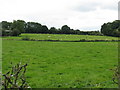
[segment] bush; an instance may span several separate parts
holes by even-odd
[[[109,69],[113,71],[114,71],[113,77],[112,80],[115,84],[119,85],[120,88],[120,74],[119,69],[120,71],[120,66],[117,66],[113,69]]]
[[[31,39],[27,36],[23,37],[22,40],[30,41],[29,40]]]
[[[12,31],[10,30],[2,30],[1,34],[2,32],[2,36],[11,36],[12,35]]]
[[[3,74],[3,78],[4,76],[2,83],[2,84],[5,89],[6,90],[8,88],[30,88],[27,83],[25,77],[25,75],[27,64],[23,65],[22,66],[20,62],[19,64],[15,65],[16,66],[11,67],[11,71],[9,71],[5,74]]]
[[[84,42],[88,40],[82,39],[79,40],[82,42]]]
[[[15,29],[12,31],[12,36],[19,36],[21,33],[19,30]]]

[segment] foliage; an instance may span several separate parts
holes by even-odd
[[[11,31],[16,30],[17,30],[21,33],[19,34],[24,33],[41,33],[45,34],[43,33],[47,34],[45,33],[54,34],[71,34],[86,35],[100,35],[102,34],[98,31],[81,31],[77,29],[77,30],[72,29],[68,26],[67,25],[63,25],[61,28],[57,29],[55,27],[51,27],[49,30],[48,27],[45,25],[41,25],[40,23],[36,22],[26,22],[23,20],[15,20],[12,22],[2,21],[2,29],[6,31],[7,30],[13,30]],[[3,36],[8,36],[7,33],[5,32],[7,34],[4,34],[4,31],[3,34]],[[9,36],[10,36],[14,34],[9,34]],[[18,36],[17,34],[16,36]]]
[[[55,27],[51,27],[49,31],[50,34],[54,34],[58,33],[58,31]]]
[[[66,26],[68,25],[63,25],[65,26],[62,26],[61,31],[61,33],[66,34],[70,34],[70,27]]]
[[[22,40],[30,40],[30,37],[26,36],[22,37]]]
[[[120,37],[120,20],[116,20],[112,22],[104,23],[101,27],[101,33],[105,34],[103,35],[111,36]]]
[[[36,22],[26,22],[23,20],[15,20],[12,22],[2,21],[2,29],[5,30],[17,30],[21,33],[42,33],[57,34],[71,34],[86,35],[104,35],[111,36],[120,37],[120,20],[116,20],[112,22],[104,23],[101,27],[101,32],[97,31],[80,31],[79,29],[75,30],[70,28],[69,26],[65,25],[64,25],[59,29],[54,28],[56,27],[51,27],[49,30],[48,27],[45,25],[41,25],[40,23]],[[3,37],[4,35],[8,36],[7,32],[6,35],[4,30],[3,32]],[[8,35],[12,35],[14,34],[10,34]]]
[[[119,73],[120,66],[118,66],[113,69],[110,70],[114,71],[113,78],[112,79],[114,83],[120,86],[120,71]]]
[[[1,22],[2,24],[2,29],[5,30],[11,30],[11,26],[12,22],[3,21]]]
[[[36,22],[27,22],[26,24],[25,33],[41,33],[42,31],[41,32],[42,29],[42,25]]]
[[[16,65],[12,67],[11,66],[11,71],[9,71],[5,74],[3,74],[3,78],[4,76],[2,84],[5,89],[12,88],[20,88],[18,89],[23,88],[28,88],[29,87],[26,81],[25,76],[25,75],[27,64],[23,65],[21,65],[21,62]]]
[[[15,20],[12,22],[2,21],[2,36],[18,36],[22,33],[25,32],[25,21],[21,20]]]
[[[25,26],[26,22],[22,20],[14,20],[11,26],[11,29],[14,30],[14,29],[17,30],[22,33],[25,32]]]
[[[21,33],[19,30],[15,29],[13,30],[12,31],[11,35],[14,36],[19,36]]]
[[[49,31],[48,32],[48,27],[45,25],[43,25],[41,29],[43,31],[40,33],[48,33]]]

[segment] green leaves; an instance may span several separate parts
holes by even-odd
[[[105,34],[103,35],[111,36],[120,37],[120,20],[116,20],[112,22],[104,23],[101,27],[101,33]]]

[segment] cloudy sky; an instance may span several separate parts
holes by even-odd
[[[20,19],[21,20],[25,20],[26,22],[30,21],[37,22],[41,23],[42,25],[46,25],[50,28],[51,27],[61,28],[61,26],[66,25],[67,25],[74,29],[87,30],[85,31],[92,30],[100,30],[101,25],[106,22],[110,22],[118,19],[118,1],[120,0],[0,0],[0,22],[3,21],[11,21]]]

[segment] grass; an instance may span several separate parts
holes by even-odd
[[[1,86],[2,74],[2,38],[0,36],[0,88],[1,90]]]
[[[7,38],[3,38],[3,53],[2,52],[3,59],[2,63],[3,67],[3,73],[7,72],[10,68],[11,66],[10,64],[12,61],[13,65],[19,62],[20,60],[23,64],[24,63],[28,62],[27,73],[26,72],[27,79],[29,83],[32,88],[92,88],[114,88],[118,87],[117,85],[112,82],[112,77],[113,73],[110,69],[114,68],[117,65],[118,61],[118,49],[118,43],[116,42],[45,42],[27,41],[5,40]],[[44,37],[44,34],[39,35],[31,34],[22,34],[22,36],[26,36],[27,35],[31,37],[32,38],[44,39],[48,38],[48,37],[47,33]],[[70,41],[71,40],[76,39],[80,39],[74,37],[78,37],[83,38],[87,36],[85,36],[72,35],[68,35]],[[52,35],[52,37],[55,36],[54,39],[58,39],[61,37],[64,39],[68,36],[62,35]],[[103,36],[88,36],[89,37],[93,38],[94,37],[94,39],[99,37],[103,39],[105,39],[105,37]],[[108,39],[115,39],[117,38],[110,37],[106,37]],[[16,39],[16,37],[10,37],[8,38],[12,38]]]
[[[2,38],[0,36],[0,71],[1,73],[1,69],[2,59]]]
[[[28,36],[26,37],[30,37],[30,39],[41,40],[63,40],[72,41],[84,39],[87,40],[118,40],[118,38],[116,37],[102,36],[87,35],[72,35],[58,34],[21,34],[20,37],[5,37],[2,39],[18,39],[16,40],[23,39],[21,38]]]

